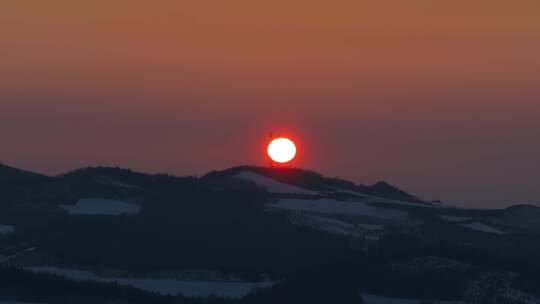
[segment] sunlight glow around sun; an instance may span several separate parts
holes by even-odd
[[[268,147],[267,151],[270,158],[274,161],[280,163],[286,163],[291,161],[296,155],[297,150],[295,145],[292,140],[287,138],[281,137],[272,140]]]

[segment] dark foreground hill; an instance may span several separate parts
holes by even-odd
[[[243,166],[210,173],[201,177],[181,177],[145,174],[118,168],[87,168],[52,177],[0,167],[0,298],[30,302],[59,303],[363,303],[415,303],[436,303],[540,303],[540,263],[539,208],[527,205],[495,210],[478,210],[457,208],[438,203],[428,202],[384,182],[367,186],[336,178],[328,178],[314,172],[290,168],[268,168]]]

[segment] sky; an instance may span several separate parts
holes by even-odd
[[[540,203],[540,2],[536,0],[370,0],[281,0],[265,1],[231,0],[80,1],[64,0],[1,0],[0,11],[0,162],[52,175],[80,167],[100,165],[119,166],[145,171],[191,175],[242,164],[266,165],[263,149],[269,132],[290,135],[300,147],[294,165],[367,184],[384,179],[422,197],[470,207],[501,207],[516,203]]]

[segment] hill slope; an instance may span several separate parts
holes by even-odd
[[[535,206],[518,206],[504,210],[477,210],[449,207],[421,200],[403,190],[383,182],[367,186],[336,178],[329,178],[312,171],[290,168],[270,168],[243,166],[210,173],[200,178],[145,174],[118,168],[87,168],[52,177],[36,176],[9,167],[2,183],[14,185],[0,189],[0,271],[0,278],[9,281],[8,288],[0,289],[0,296],[17,297],[29,301],[62,302],[62,295],[39,288],[32,299],[24,292],[34,285],[49,286],[51,291],[69,288],[70,302],[91,302],[96,299],[107,299],[111,302],[142,303],[144,298],[153,303],[361,303],[362,293],[365,299],[400,299],[460,301],[479,303],[537,303],[540,293],[537,274],[540,269],[540,238],[537,228],[540,217]],[[14,275],[24,279],[10,282],[7,278]],[[185,299],[182,295],[203,297]],[[210,294],[220,295],[219,299],[211,298]]]
[[[46,178],[46,176],[39,174],[35,173],[14,168],[6,165],[0,164],[0,183],[10,183],[25,182],[41,180]]]

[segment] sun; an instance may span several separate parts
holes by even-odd
[[[272,140],[268,146],[267,151],[270,158],[274,161],[278,163],[286,163],[291,161],[296,155],[297,149],[296,151],[296,146],[293,141],[289,139],[284,137],[280,137]]]

